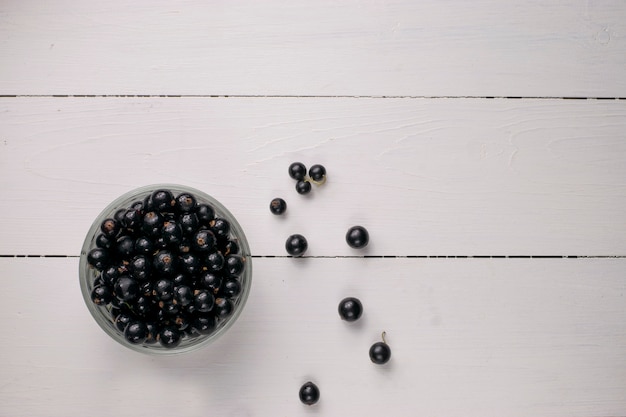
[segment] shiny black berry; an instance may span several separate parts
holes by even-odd
[[[139,281],[145,281],[149,278],[151,270],[151,261],[147,256],[143,255],[137,255],[133,257],[128,266],[129,274],[134,278]]]
[[[91,294],[91,298],[94,303],[98,305],[105,305],[111,302],[113,298],[112,292],[108,286],[104,285],[99,285],[94,287]]]
[[[214,308],[215,302],[214,296],[207,290],[196,290],[194,297],[194,306],[196,311],[200,313],[208,313]]]
[[[121,259],[127,260],[130,259],[134,252],[135,242],[132,237],[128,236],[122,236],[117,239],[115,246],[115,251],[117,256]]]
[[[183,307],[187,306],[194,302],[194,295],[193,291],[189,286],[185,285],[181,285],[174,288],[174,302],[178,304]]]
[[[140,291],[138,282],[134,279],[126,275],[124,275],[119,277],[115,284],[114,288],[114,292],[117,298],[121,301],[127,302],[134,301],[140,295]]]
[[[100,271],[102,271],[108,264],[110,260],[109,256],[107,251],[101,248],[94,248],[88,253],[87,260],[90,265]]]
[[[241,285],[237,279],[233,278],[229,278],[225,280],[220,288],[220,294],[227,298],[233,298],[237,296],[241,293]]]
[[[170,191],[166,190],[157,190],[152,193],[151,197],[151,201],[155,210],[161,212],[171,212],[175,209],[176,201],[173,195]]]
[[[153,286],[153,294],[158,300],[165,301],[171,300],[174,296],[174,285],[172,281],[168,279],[158,279]]]
[[[175,273],[177,264],[176,259],[172,253],[165,250],[161,250],[154,256],[153,263],[154,270],[158,273],[162,275],[171,275]]]
[[[157,323],[149,321],[145,323],[148,333],[144,343],[149,344],[153,344],[157,342],[157,337],[160,331],[159,326]]]
[[[154,249],[154,245],[152,241],[148,238],[144,236],[140,236],[135,240],[134,247],[134,253],[141,255],[148,255],[153,253]]]
[[[101,233],[96,236],[95,242],[96,246],[100,248],[107,249],[111,248],[115,241],[115,239],[111,237],[107,237],[107,236]]]
[[[352,226],[346,234],[346,241],[350,247],[354,248],[359,249],[363,248],[367,246],[369,241],[369,233],[364,227],[360,226]]]
[[[307,172],[306,167],[303,163],[299,162],[294,162],[289,166],[288,170],[289,176],[293,179],[297,180],[301,180],[305,178]]]
[[[224,250],[224,252],[223,252],[225,256],[233,254],[237,254],[240,252],[240,248],[238,242],[235,240],[231,240],[225,245]]]
[[[159,212],[152,211],[145,214],[143,218],[142,231],[149,237],[156,237],[160,236],[163,226],[164,222],[164,218]]]
[[[176,197],[176,207],[179,212],[183,213],[187,213],[193,211],[196,207],[197,203],[195,197],[189,193],[184,192]]]
[[[209,271],[204,271],[200,276],[199,280],[199,284],[204,288],[210,291],[215,294],[218,292],[222,284],[222,280],[221,276],[213,272]]]
[[[281,198],[274,198],[270,203],[270,210],[272,214],[277,215],[281,215],[286,211],[287,207],[286,201]]]
[[[213,333],[216,328],[216,317],[213,315],[196,315],[196,317],[192,320],[191,327],[196,331],[201,334],[206,335]]]
[[[210,206],[206,204],[198,204],[196,211],[196,215],[201,225],[208,226],[212,220],[213,221],[215,217],[215,213],[214,209]]]
[[[215,218],[211,223],[211,229],[217,238],[228,238],[230,230],[230,223],[226,219],[220,218]]]
[[[318,402],[320,398],[320,392],[318,387],[313,382],[309,381],[302,385],[299,391],[299,397],[301,402],[305,404],[310,406]]]
[[[312,166],[311,166],[309,170],[309,176],[313,182],[317,184],[321,184],[325,182],[326,178],[326,170],[324,166],[317,164]]]
[[[131,231],[134,232],[138,231],[142,223],[142,215],[140,211],[131,208],[125,211],[122,221],[122,225]]]
[[[285,246],[287,253],[293,256],[302,256],[306,251],[308,247],[307,241],[305,237],[299,234],[296,234],[289,236],[286,242]]]
[[[215,245],[216,241],[214,233],[211,230],[203,229],[196,232],[191,240],[191,244],[193,249],[199,252],[207,252],[211,250]]]
[[[118,267],[114,265],[110,265],[103,270],[100,276],[104,283],[108,286],[112,287],[115,283],[115,282],[120,275],[120,273]]]
[[[193,235],[198,228],[200,224],[200,222],[196,213],[185,213],[180,217],[179,221],[184,235]]]
[[[223,319],[229,316],[232,312],[234,308],[234,305],[232,301],[226,298],[215,298],[214,312],[217,317]]]
[[[180,267],[185,274],[194,275],[200,272],[202,267],[199,257],[191,253],[186,253],[181,255],[180,255],[179,259]]]
[[[225,262],[225,259],[221,252],[217,251],[213,251],[207,255],[205,259],[205,265],[208,271],[216,272],[221,270],[224,266]]]
[[[362,305],[359,299],[352,297],[347,297],[342,300],[339,304],[338,309],[339,314],[342,319],[346,321],[351,322],[358,320],[361,316],[363,311]]]
[[[383,332],[382,337],[383,341],[374,343],[371,347],[369,351],[369,355],[372,362],[376,364],[383,364],[387,363],[390,359],[391,355],[391,350],[387,344],[385,340],[385,332]]]
[[[176,245],[180,243],[182,239],[183,235],[182,228],[177,222],[173,221],[165,221],[162,230],[161,234],[167,245]]]
[[[157,337],[161,345],[167,348],[174,348],[179,345],[182,337],[181,331],[175,326],[169,326],[165,327],[161,329]]]
[[[126,327],[133,319],[129,313],[123,312],[119,312],[115,317],[113,321],[117,329],[122,332],[124,331]]]
[[[127,341],[133,344],[139,344],[144,342],[148,336],[148,329],[144,323],[139,321],[131,321],[126,327],[124,331],[124,336]]]
[[[238,255],[230,255],[226,257],[225,264],[226,262],[225,268],[225,272],[230,276],[239,276],[244,271],[245,267],[245,260],[242,256]]]
[[[102,222],[101,226],[101,230],[104,235],[110,238],[112,238],[116,236],[120,230],[120,225],[116,220],[111,218],[107,218]]]
[[[310,182],[307,180],[299,180],[296,184],[295,188],[298,193],[302,195],[307,194],[311,191],[312,187]]]

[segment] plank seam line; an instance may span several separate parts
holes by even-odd
[[[619,97],[597,96],[592,97],[582,96],[488,96],[466,95],[459,96],[451,95],[270,95],[252,95],[236,94],[214,95],[210,94],[206,95],[186,94],[78,94],[54,94],[50,95],[42,94],[0,94],[0,98],[304,98],[343,98],[366,99],[497,99],[518,100],[522,99],[545,100],[626,100],[626,97]]]
[[[305,255],[300,258],[325,259],[356,259],[360,258],[373,259],[614,259],[625,259],[626,255],[344,255],[340,256],[324,255]],[[80,255],[58,255],[51,254],[47,255],[15,254],[0,254],[0,258],[80,258]],[[251,257],[256,259],[267,258],[295,258],[288,255],[252,255]]]

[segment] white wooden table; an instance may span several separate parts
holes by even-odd
[[[220,415],[225,416],[378,416],[625,416],[626,408],[626,5],[622,0],[542,2],[528,0],[426,1],[174,1],[101,2],[10,0],[0,2],[0,261],[2,300],[0,304],[0,416]],[[153,358],[124,349],[100,330],[87,311],[78,286],[78,254],[89,225],[106,204],[133,187],[160,182],[187,184],[215,196],[235,214],[247,233],[254,257],[253,290],[241,319],[223,338],[208,348],[180,357]],[[329,181],[306,198],[296,194],[286,168],[295,160],[326,165]],[[338,319],[337,304],[345,296],[359,296],[365,307],[363,319],[351,326]],[[376,367],[366,353],[384,329],[394,355],[387,367]],[[350,249],[343,240],[347,228],[360,223],[370,230],[371,243],[363,253]],[[285,257],[284,240],[295,231],[309,238],[309,250],[304,260]],[[310,409],[298,402],[298,388],[309,378],[320,386],[322,400]],[[287,217],[271,216],[268,202],[279,195],[289,203]]]

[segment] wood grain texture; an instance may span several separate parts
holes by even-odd
[[[471,416],[622,416],[626,408],[624,393],[626,377],[626,304],[624,300],[625,259],[527,260],[315,259],[254,259],[253,291],[239,322],[215,344],[182,357],[153,358],[127,350],[107,337],[90,317],[80,295],[77,276],[78,259],[1,259],[3,301],[0,305],[0,327],[8,337],[0,348],[0,415],[33,416],[173,414],[183,409],[187,416],[204,416],[209,408],[227,416],[310,415],[312,411],[322,415]],[[386,368],[371,365],[366,351],[385,329],[393,357]],[[352,324],[340,321],[336,304],[345,296],[359,296],[365,308],[362,319]],[[316,408],[308,409],[297,401],[298,386],[308,379],[318,382],[323,398]]]
[[[95,4],[64,0],[49,2],[28,0],[1,2],[0,7],[0,94],[134,94],[275,95],[551,96],[626,97],[626,6],[622,0],[545,2],[532,0],[422,1],[319,0],[271,1],[242,0],[226,2],[171,1],[129,2],[116,0]]]
[[[0,199],[0,226],[4,237],[0,241],[0,254],[77,255],[91,222],[110,201],[136,187],[154,183],[182,183],[214,195],[236,215],[248,235],[254,255],[284,255],[284,239],[294,232],[309,237],[309,256],[379,255],[557,255],[606,256],[625,255],[626,241],[626,101],[609,101],[436,99],[140,98],[9,98],[0,100],[0,187],[6,198]],[[329,181],[306,197],[297,194],[286,167],[296,159],[309,165],[320,162],[328,168]],[[363,252],[352,251],[343,240],[348,227],[361,223],[371,231],[371,245]],[[278,195],[286,199],[289,209],[284,219],[269,214],[269,201]]]

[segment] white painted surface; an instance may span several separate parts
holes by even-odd
[[[624,386],[626,379],[626,304],[624,300],[624,259],[425,260],[417,259],[254,259],[253,292],[239,322],[221,340],[201,351],[177,358],[152,358],[120,347],[99,329],[84,307],[76,277],[77,258],[57,259],[0,259],[4,300],[0,305],[0,328],[9,334],[2,345],[0,359],[0,414],[14,417],[40,415],[52,416],[169,415],[203,416],[210,412],[227,416],[311,415],[482,416],[618,416],[626,409]],[[358,296],[364,304],[363,319],[350,325],[339,319],[337,303],[345,296]],[[370,364],[367,351],[385,329],[393,357],[385,368]],[[309,409],[298,402],[298,387],[309,378],[319,384],[322,398],[317,407]]]
[[[626,96],[626,5],[623,0],[575,0],[557,1],[515,0],[423,0],[379,0],[209,1],[113,1],[99,2],[11,0],[0,3],[0,94],[194,94],[217,95],[332,95],[507,96]]]
[[[462,99],[466,96],[583,97],[626,97],[626,4],[622,1],[363,1],[218,2],[174,1],[82,3],[65,0],[46,2],[26,0],[0,2],[0,95],[41,96],[0,98],[0,288],[4,297],[0,307],[0,416],[220,415],[229,416],[307,415],[488,416],[626,416],[626,209],[626,100]],[[202,189],[225,203],[243,224],[255,255],[283,255],[285,235],[298,231],[309,237],[310,255],[330,258],[255,258],[253,294],[239,324],[213,346],[181,358],[150,358],[127,350],[107,338],[87,313],[78,288],[77,258],[15,258],[11,255],[77,255],[89,224],[109,201],[132,188],[156,182],[182,183]],[[585,259],[455,259],[355,258],[342,239],[347,228],[356,222],[367,226],[373,238],[365,256],[578,255]],[[330,180],[309,198],[297,196],[285,168],[295,159],[327,165]],[[286,96],[294,97],[192,98],[51,98],[50,94],[130,94]],[[355,327],[339,321],[336,303],[346,295],[359,296],[367,307],[364,317]],[[394,354],[387,370],[370,365],[366,350],[385,329]],[[310,409],[297,402],[297,389],[307,378],[317,381],[322,391],[322,403]],[[274,196],[283,196],[289,203],[287,218],[271,217],[267,205]],[[452,96],[456,99],[338,98],[343,95]]]
[[[218,198],[237,216],[247,233],[254,255],[284,255],[284,241],[296,231],[310,238],[310,255],[358,255],[345,244],[344,233],[354,224],[364,224],[373,236],[367,255],[626,255],[626,105],[625,101],[358,99],[165,98],[123,99],[66,98],[0,99],[0,164],[3,173],[0,185],[11,198],[0,200],[0,226],[7,238],[0,240],[0,253],[78,255],[90,223],[109,202],[127,191],[145,184],[171,182],[194,186]],[[297,194],[286,168],[295,160],[326,165],[330,179],[305,198]],[[268,208],[271,198],[282,196],[288,203],[288,218],[272,217]],[[22,232],[35,227],[37,239]]]

